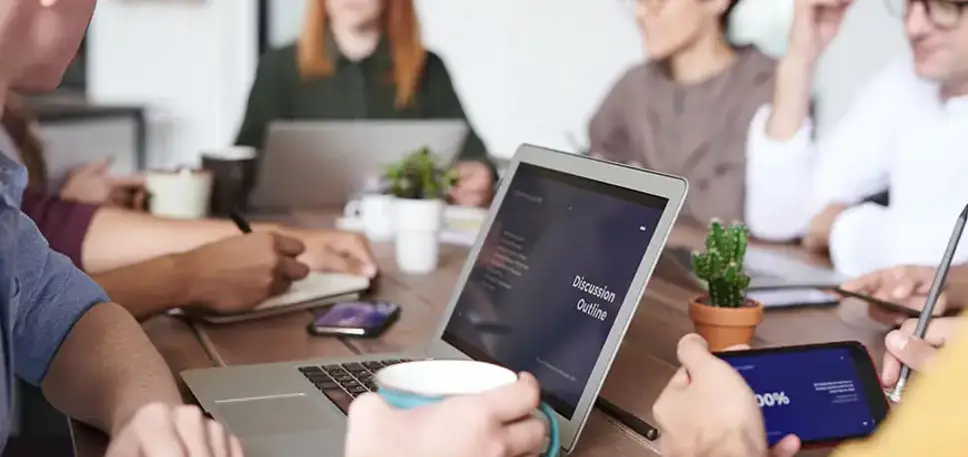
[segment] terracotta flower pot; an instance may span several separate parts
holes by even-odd
[[[704,337],[707,341],[711,351],[720,351],[734,345],[751,343],[755,329],[762,320],[763,316],[763,307],[761,303],[747,299],[747,305],[739,308],[727,308],[715,307],[704,304],[707,299],[705,295],[694,297],[690,302],[689,315],[694,324],[697,333]]]

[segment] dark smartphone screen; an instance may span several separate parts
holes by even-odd
[[[743,376],[754,392],[764,417],[768,441],[771,446],[789,434],[796,434],[805,445],[831,445],[845,440],[869,436],[886,416],[889,407],[880,385],[876,370],[866,349],[858,341],[717,353],[717,356],[729,363]]]
[[[327,308],[316,311],[315,318],[310,325],[310,329],[313,333],[324,334],[339,334],[348,335],[371,336],[382,331],[397,318],[400,311],[399,305],[393,303],[380,301],[352,301],[339,303]]]

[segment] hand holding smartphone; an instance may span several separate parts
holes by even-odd
[[[833,446],[842,441],[868,437],[886,417],[889,407],[875,367],[867,350],[858,342],[853,341],[716,353],[716,355],[734,367],[743,377],[755,393],[757,402],[763,413],[767,434],[767,440],[771,447],[786,436],[792,434],[797,435],[805,447]]]
[[[399,318],[401,307],[397,304],[384,301],[353,301],[337,303],[329,307],[316,310],[314,319],[309,325],[307,330],[311,335],[328,336],[376,337],[382,334]]]

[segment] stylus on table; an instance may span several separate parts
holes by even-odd
[[[655,441],[659,436],[659,430],[639,418],[633,414],[615,405],[602,397],[596,398],[595,406],[633,431],[651,441]]]
[[[248,234],[253,232],[250,224],[243,218],[239,212],[232,210],[230,213],[230,217],[242,233]]]
[[[925,304],[920,313],[913,336],[923,339],[933,314],[938,299],[945,282],[958,245],[968,219],[968,206],[967,204],[958,217],[940,264],[932,281]],[[888,398],[895,403],[900,401],[911,370],[907,365],[902,364],[899,378]]]

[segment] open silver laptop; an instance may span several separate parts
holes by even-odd
[[[385,167],[417,149],[427,147],[444,163],[449,163],[454,158],[465,142],[468,130],[467,124],[459,120],[328,120],[324,121],[280,121],[270,125],[263,151],[256,187],[251,198],[252,206],[256,212],[269,213],[279,209],[317,207],[341,205],[348,201],[370,181],[379,177]]]
[[[467,259],[441,323],[428,345],[405,353],[203,369],[183,372],[182,376],[202,407],[240,437],[248,457],[342,455],[346,423],[344,414],[353,398],[375,387],[371,376],[383,366],[411,359],[476,359],[532,373],[541,381],[543,397],[559,415],[562,448],[569,453],[575,445],[656,264],[688,189],[684,179],[524,144],[519,149],[498,192],[482,230]]]

